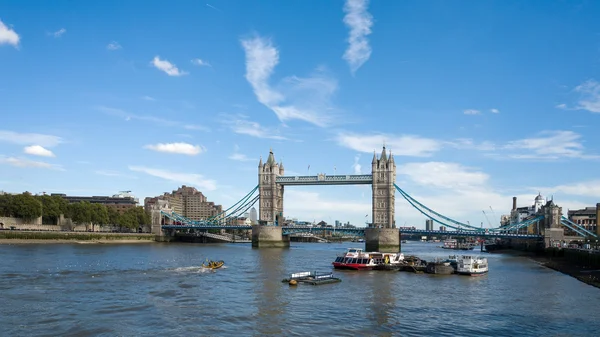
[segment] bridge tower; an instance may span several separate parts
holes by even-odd
[[[252,226],[252,247],[289,247],[289,240],[284,240],[281,227],[284,221],[283,214],[283,201],[284,187],[276,182],[277,177],[284,175],[284,167],[282,162],[276,163],[272,148],[264,165],[261,157],[258,167],[259,201],[259,215],[258,224]]]
[[[400,251],[400,233],[395,224],[395,189],[394,185],[396,180],[396,167],[393,155],[390,153],[388,157],[385,145],[379,158],[374,152],[372,163],[372,224],[365,231],[365,242],[367,251],[396,252]]]

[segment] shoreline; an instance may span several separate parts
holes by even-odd
[[[38,244],[69,244],[67,243],[76,244],[126,244],[149,243],[156,243],[156,241],[148,239],[141,240],[135,239],[91,239],[87,240],[67,239],[8,239],[0,238],[0,245],[15,245]]]
[[[496,252],[490,254],[506,254],[508,255],[525,257],[533,261],[539,265],[574,278],[577,280],[586,284],[600,289],[600,269],[591,269],[571,263],[563,257],[549,257],[545,255],[531,252],[508,250],[503,250]]]
[[[528,257],[540,265],[572,277],[586,284],[600,289],[600,269],[589,269],[583,266],[574,265],[563,258],[551,258],[544,256],[534,256],[536,255]]]

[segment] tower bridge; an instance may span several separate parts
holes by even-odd
[[[537,197],[535,204],[525,217],[516,216],[508,223],[496,228],[485,229],[452,219],[424,205],[396,185],[396,165],[393,155],[384,148],[379,156],[374,152],[371,164],[371,174],[353,175],[329,175],[323,174],[299,176],[285,176],[284,163],[276,161],[271,149],[265,163],[260,157],[258,168],[258,185],[239,201],[221,213],[204,220],[190,220],[172,211],[166,201],[157,204],[152,213],[153,231],[160,239],[177,231],[188,231],[218,229],[241,229],[252,230],[252,247],[289,247],[289,239],[283,236],[303,231],[332,230],[327,228],[284,226],[284,211],[283,206],[285,186],[336,185],[363,185],[367,184],[372,186],[372,223],[366,228],[357,228],[352,233],[365,237],[366,251],[398,252],[400,248],[400,232],[407,234],[436,235],[452,235],[544,240],[547,247],[555,241],[565,240],[564,228],[568,228],[579,236],[598,239],[600,235],[600,226],[595,234],[562,216],[562,208],[550,201],[543,205]],[[396,228],[395,219],[395,198],[396,192],[412,206],[429,219],[454,231],[413,230]],[[230,225],[257,202],[259,203],[258,224],[253,226]],[[517,212],[515,198],[513,204],[513,213]]]

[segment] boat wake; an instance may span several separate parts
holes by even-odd
[[[180,272],[185,273],[185,272],[192,273],[205,273],[212,272],[212,269],[208,268],[204,268],[203,266],[190,266],[188,267],[180,267],[172,269],[172,270],[176,272]]]

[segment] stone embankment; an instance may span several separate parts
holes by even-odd
[[[62,232],[18,231],[4,230],[0,232],[0,244],[40,243],[146,243],[155,242],[155,235],[151,234],[131,233],[94,233]]]

